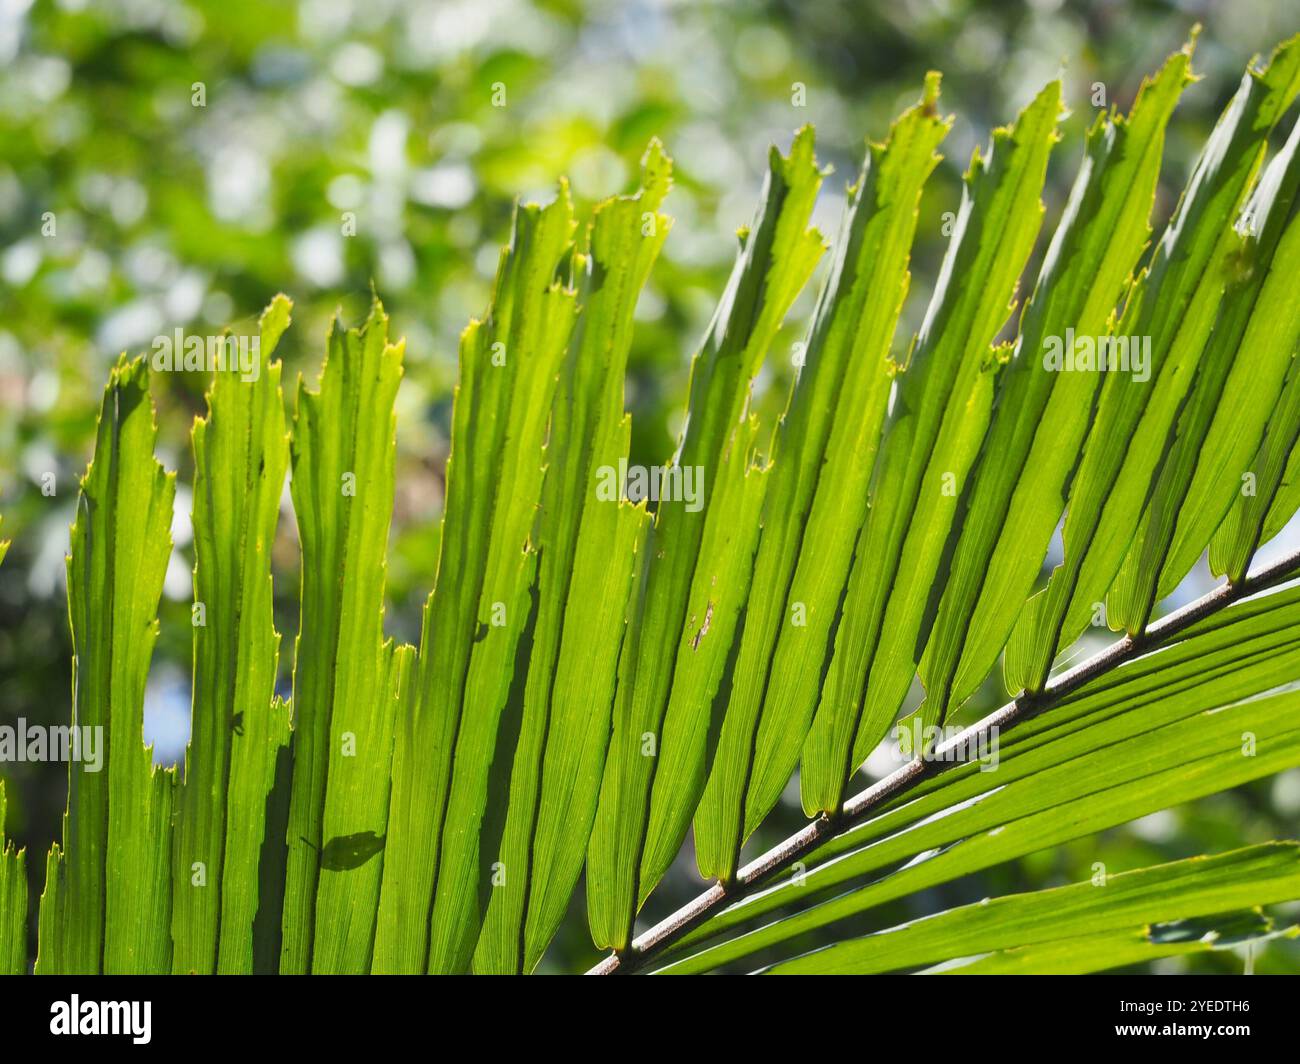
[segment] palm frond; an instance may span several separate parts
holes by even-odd
[[[677,451],[653,470],[631,467],[623,391],[637,305],[672,225],[662,212],[673,164],[657,141],[645,153],[640,189],[603,202],[580,229],[565,184],[549,206],[518,205],[486,313],[462,333],[438,560],[417,649],[384,636],[384,597],[403,351],[377,298],[359,330],[333,323],[317,387],[299,381],[294,417],[286,416],[274,350],[289,324],[289,300],[278,296],[261,318],[256,376],[218,369],[193,430],[195,543],[192,736],[182,776],[156,767],[143,741],[143,702],[170,542],[174,479],[157,461],[148,364],[122,358],[110,375],[72,532],[67,585],[74,654],[72,725],[105,733],[104,772],[71,767],[63,839],[48,852],[36,967],[38,972],[532,972],[567,914],[583,870],[591,942],[612,952],[596,971],[1091,971],[1296,934],[1260,909],[1300,897],[1296,842],[1276,842],[962,907],[890,928],[889,903],[1150,813],[1300,765],[1300,554],[1261,567],[1256,557],[1300,509],[1300,304],[1300,123],[1270,159],[1268,146],[1300,89],[1300,36],[1247,73],[1203,149],[1162,237],[1147,248],[1166,134],[1192,69],[1190,43],[1144,83],[1130,111],[1099,115],[1023,310],[1016,301],[1046,218],[1041,195],[1063,105],[1054,81],[972,158],[922,328],[909,345],[896,343],[922,198],[951,122],[938,115],[938,74],[863,160],[776,426],[758,418],[751,392],[828,244],[810,222],[823,178],[809,127],[770,157],[762,198],[692,367]],[[302,550],[292,701],[277,697],[272,555],[286,474]],[[0,847],[0,971],[26,969],[25,855]],[[637,922],[692,830],[706,892],[637,937]],[[747,864],[741,854],[799,772],[806,827]],[[913,737],[893,773],[848,797],[858,769],[896,726]],[[1174,613],[1157,615],[1205,551],[1224,584]],[[1091,627],[1125,634],[1073,669],[1061,659]],[[1063,528],[1064,559],[1035,593],[1056,528]],[[1003,659],[1008,703],[977,698]],[[1094,346],[1073,366],[1077,337]]]

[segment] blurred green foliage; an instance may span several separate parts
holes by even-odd
[[[0,572],[0,710],[8,718],[66,722],[71,699],[62,558],[104,379],[118,352],[147,350],[158,333],[248,331],[277,290],[293,297],[295,324],[281,345],[287,379],[316,372],[330,315],[359,320],[373,283],[407,342],[407,374],[399,398],[397,501],[389,559],[389,631],[416,640],[419,608],[432,583],[458,332],[483,307],[515,197],[548,198],[566,174],[581,217],[601,198],[634,186],[640,154],[655,135],[675,158],[676,186],[664,209],[677,220],[641,305],[626,398],[634,419],[633,461],[660,462],[671,452],[680,420],[689,360],[730,270],[735,229],[749,221],[770,142],[786,145],[798,125],[816,124],[820,158],[834,168],[814,220],[831,238],[866,137],[883,138],[894,115],[917,98],[927,69],[944,71],[942,106],[958,118],[924,202],[900,346],[919,323],[944,248],[943,213],[955,210],[969,153],[1051,78],[1062,74],[1070,108],[1046,189],[1049,226],[1060,213],[1098,97],[1127,109],[1141,79],[1203,23],[1194,65],[1204,81],[1188,91],[1172,126],[1154,221],[1166,219],[1198,148],[1251,56],[1296,29],[1298,0],[1145,0],[1087,3],[1070,0],[756,0],[728,3],[657,0],[59,0],[0,4],[0,513],[13,547]],[[1096,860],[1115,870],[1297,833],[1300,774],[1292,773],[959,883],[919,902],[928,907],[1086,878]],[[190,644],[189,425],[203,403],[199,374],[155,378],[163,463],[181,472],[172,558],[149,694],[156,739],[175,756],[187,728]],[[37,854],[55,837],[65,778],[56,766],[16,765],[12,831]],[[296,537],[289,517],[276,548],[278,628],[296,632]],[[790,363],[778,359],[756,382],[756,407],[770,423],[784,406]],[[558,966],[572,969],[588,952],[580,897],[555,947]],[[658,916],[698,888],[689,852],[647,913]],[[1273,945],[1257,967],[1300,969],[1300,946]],[[796,799],[753,843],[767,845],[800,821]],[[799,340],[818,282],[798,302],[781,343]],[[1195,962],[1229,970],[1241,960],[1225,952]],[[896,907],[880,921],[919,915]]]

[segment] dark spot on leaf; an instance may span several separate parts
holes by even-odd
[[[232,720],[232,729],[235,734],[242,737],[244,733],[243,721],[244,719],[244,714],[242,711],[234,714]]]
[[[336,837],[330,840],[321,851],[321,868],[336,871],[350,870],[359,867],[382,850],[385,844],[385,838],[369,830],[349,835]]]
[[[697,649],[704,635],[709,631],[714,607],[713,603],[708,601],[702,625],[693,638],[691,646],[693,650]]]
[[[475,643],[482,641],[486,636],[489,629],[488,625],[480,621],[475,633],[473,641]]]
[[[1261,913],[1254,911],[1198,917],[1150,925],[1147,930],[1147,938],[1151,943],[1162,944],[1208,940],[1221,947],[1247,942],[1268,933],[1272,926],[1271,921]]]

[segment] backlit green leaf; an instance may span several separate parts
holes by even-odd
[[[293,778],[287,835],[288,851],[280,971],[362,973],[369,970],[382,871],[382,859],[342,872],[324,869],[321,856],[332,840],[368,831],[381,838],[387,835],[389,775],[396,707],[393,647],[382,635],[385,555],[393,501],[394,400],[401,376],[402,346],[387,343],[387,317],[376,299],[364,328],[347,330],[333,322],[317,391],[311,391],[300,378],[291,449],[291,485],[302,550],[301,623],[296,648],[293,707]]]
[[[772,974],[869,974],[909,968],[949,958],[1046,943],[1055,939],[1115,932],[1136,925],[1225,914],[1244,907],[1288,901],[1300,895],[1300,843],[1268,843],[1220,855],[1197,857],[1143,869],[1114,873],[1100,872],[1096,880],[1037,892],[989,899],[865,937],[850,940],[770,968]]]
[[[290,302],[280,295],[262,316],[253,380],[234,367],[217,370],[208,394],[208,416],[195,421],[192,437],[195,456],[194,501],[194,677],[191,728],[183,785],[178,789],[173,850],[172,970],[179,973],[250,972],[253,966],[253,925],[258,899],[258,864],[264,840],[265,800],[273,785],[277,753],[290,737],[286,707],[273,704],[280,638],[273,625],[270,559],[288,459],[288,440],[280,384],[280,363],[269,360],[289,321]]]
[[[814,707],[828,641],[852,558],[853,539],[864,518],[872,467],[894,373],[888,353],[909,281],[907,267],[921,191],[938,160],[935,150],[949,127],[936,113],[938,76],[929,77],[923,99],[896,122],[885,145],[871,144],[856,185],[851,189],[833,266],[811,325],[796,386],[777,434],[752,582],[762,591],[748,605],[710,774],[695,821],[697,861],[702,875],[728,880],[734,875],[741,844],[776,802],[794,768]]]
[[[968,172],[951,242],[922,327],[897,385],[871,489],[872,507],[860,534],[829,668],[801,761],[800,788],[807,815],[837,810],[847,782],[890,725],[916,674],[922,628],[933,608],[931,599],[944,580],[946,541],[957,515],[962,489],[987,429],[999,356],[989,348],[1009,314],[1019,278],[1040,228],[1043,208],[1039,199],[1060,110],[1060,84],[1053,82],[1024,110],[1014,127],[996,130],[987,159],[976,152]]]
[[[174,478],[152,456],[156,434],[145,360],[121,358],[111,373],[100,412],[94,458],[82,479],[67,565],[69,608],[74,650],[73,729],[93,729],[104,761],[95,772],[90,761],[69,760],[69,797],[63,825],[63,845],[51,849],[42,904],[39,971],[74,973],[166,973],[171,967],[171,868],[173,771],[156,768],[142,738],[145,679],[158,629],[156,611],[170,551]]]
[[[788,158],[772,149],[763,197],[752,227],[741,234],[741,250],[704,344],[693,360],[686,427],[671,465],[682,476],[704,477],[699,507],[683,499],[661,501],[642,552],[631,617],[621,656],[612,735],[588,857],[588,916],[596,945],[620,948],[628,943],[641,891],[640,879],[651,790],[654,783],[674,661],[692,620],[699,629],[703,618],[688,616],[690,594],[706,521],[731,521],[731,517],[712,506],[724,455],[742,421],[752,381],[786,313],[824,250],[820,235],[807,225],[822,176],[814,161],[812,130],[807,127],[796,136]],[[709,712],[706,700],[695,712]]]

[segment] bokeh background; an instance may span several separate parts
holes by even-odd
[[[0,531],[14,542],[0,572],[0,721],[67,722],[70,711],[70,658],[63,566],[78,477],[89,457],[100,389],[118,353],[145,351],[158,333],[247,330],[277,290],[294,298],[294,325],[280,346],[288,380],[317,373],[330,315],[360,321],[373,283],[408,345],[398,413],[398,490],[388,567],[388,632],[412,642],[433,576],[457,337],[469,317],[482,313],[515,198],[548,199],[567,174],[581,218],[599,198],[633,189],[645,143],[657,135],[675,159],[674,228],[640,305],[626,399],[634,419],[633,462],[663,462],[679,429],[690,355],[703,332],[760,189],[769,144],[787,147],[797,126],[816,124],[820,159],[832,167],[814,221],[832,237],[866,138],[883,139],[894,116],[917,98],[927,69],[944,72],[942,108],[957,118],[921,208],[912,290],[897,341],[904,345],[920,321],[945,246],[941,218],[959,204],[961,171],[992,126],[1008,122],[1047,80],[1061,75],[1070,109],[1047,179],[1047,225],[1054,224],[1077,166],[1096,88],[1127,110],[1141,80],[1203,23],[1194,65],[1203,80],[1186,91],[1170,131],[1154,221],[1167,219],[1196,153],[1250,58],[1300,28],[1300,0],[1206,0],[1079,3],[1072,0],[752,0],[729,3],[641,0],[0,0]],[[990,895],[1085,879],[1097,860],[1113,871],[1299,833],[1300,771],[1294,771],[984,873],[872,915],[872,926]],[[154,381],[164,464],[180,473],[172,557],[149,687],[146,725],[160,761],[176,761],[188,735],[190,639],[189,425],[202,407],[203,377],[171,373]],[[8,765],[10,834],[29,847],[33,904],[67,790],[63,765]],[[285,687],[297,625],[297,540],[287,508],[275,554]],[[580,891],[544,967],[570,970],[592,959]],[[699,889],[689,848],[645,913],[655,919]],[[797,785],[752,846],[768,845],[800,823]],[[785,400],[784,358],[759,379],[759,409],[772,418]],[[1300,944],[1273,944],[1254,960],[1256,971],[1300,971]],[[778,343],[801,338],[825,262]],[[1242,958],[1227,951],[1190,962],[1200,969],[1241,971]],[[1205,591],[1210,577],[1202,566],[1170,602]],[[868,777],[894,767],[884,749],[863,770]],[[42,476],[53,472],[57,493],[42,495]],[[496,84],[505,85],[505,107],[492,106]]]

